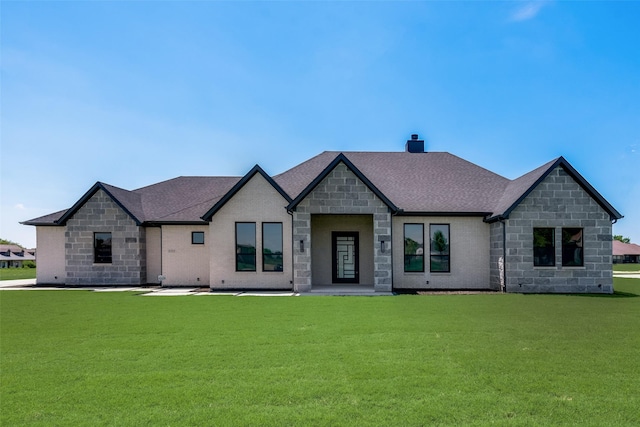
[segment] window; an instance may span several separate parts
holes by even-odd
[[[562,266],[584,266],[583,253],[583,228],[562,228]]]
[[[404,272],[424,272],[424,224],[404,224]]]
[[[256,223],[236,223],[236,271],[256,271]]]
[[[448,224],[430,224],[430,272],[450,272],[450,249],[449,226]]]
[[[192,244],[204,244],[204,232],[192,232]]]
[[[263,267],[263,271],[283,271],[283,246],[282,223],[262,223],[262,242],[263,252],[262,257]]]
[[[555,266],[555,228],[533,228],[533,244],[534,266]]]
[[[112,237],[111,233],[96,232],[94,235],[94,263],[112,263]]]

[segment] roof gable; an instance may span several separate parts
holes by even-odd
[[[99,182],[96,182],[79,200],[58,219],[54,221],[57,225],[64,225],[84,204],[100,190],[101,190],[109,197],[139,226],[144,221],[141,196],[133,192]]]
[[[561,156],[555,160],[548,163],[510,182],[491,217],[486,220],[489,222],[494,222],[503,219],[507,219],[513,210],[556,168],[560,167],[580,185],[582,189],[588,193],[610,216],[613,221],[624,217],[611,205],[588,183],[584,177],[580,174],[570,165],[568,161]]]
[[[334,160],[329,163],[320,174],[317,175],[314,180],[303,189],[293,201],[287,206],[287,210],[291,211],[295,209],[300,202],[319,185],[321,181],[325,179],[338,164],[343,163],[359,179],[381,200],[394,212],[396,212],[400,209],[388,198],[342,153],[341,153],[336,156]]]
[[[279,184],[274,181],[259,165],[256,165],[241,179],[200,218],[206,221],[210,221],[213,216],[217,212],[232,198],[257,174],[261,175],[266,180],[287,202],[291,202],[291,199],[287,193],[281,188]]]

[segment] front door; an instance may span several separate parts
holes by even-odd
[[[332,281],[335,283],[359,283],[359,279],[358,232],[332,232]]]

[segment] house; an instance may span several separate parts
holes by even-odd
[[[35,256],[36,252],[35,249],[25,249],[17,245],[9,244],[2,244],[0,247],[0,268],[19,268],[23,267],[23,261],[31,261],[35,262],[36,257]]]
[[[512,181],[449,153],[424,151],[424,142],[413,134],[401,152],[324,152],[274,177],[257,165],[242,177],[180,177],[131,191],[97,182],[72,207],[23,223],[36,226],[39,255],[38,282],[42,284],[93,285],[122,285],[207,286],[213,289],[282,289],[304,292],[350,284],[378,292],[435,289],[500,289],[510,292],[612,292],[612,223],[623,217],[561,156]]]
[[[613,247],[613,263],[640,263],[640,245],[628,243],[624,243],[614,239],[612,243]]]

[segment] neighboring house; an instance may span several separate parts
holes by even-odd
[[[180,177],[131,191],[98,182],[70,208],[23,223],[36,226],[39,256],[38,283],[77,285],[124,285],[161,284],[167,286],[208,286],[212,289],[284,289],[305,292],[321,287],[355,284],[380,292],[423,289],[503,289],[509,292],[612,292],[612,223],[623,217],[561,156],[512,181],[453,155],[441,152],[424,152],[424,142],[413,134],[403,152],[324,152],[278,175],[270,176],[257,165],[242,177]]]
[[[613,240],[613,263],[640,263],[640,245],[634,244],[628,244],[617,240]]]
[[[17,245],[0,244],[0,268],[21,268],[24,261],[31,261],[35,262],[36,258],[35,256],[36,252],[35,249],[25,249]]]

